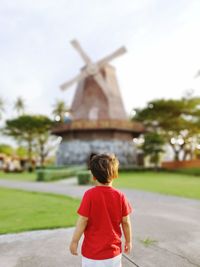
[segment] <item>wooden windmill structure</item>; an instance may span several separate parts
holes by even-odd
[[[119,56],[125,53],[127,51],[123,46],[110,55],[94,63],[90,58],[85,52],[77,41],[73,40],[71,43],[72,45],[78,52],[84,61],[86,65],[82,68],[80,73],[76,77],[69,81],[63,84],[61,87],[64,90],[68,88],[75,83],[79,82],[76,92],[72,105],[71,109],[73,118],[78,119],[128,119],[127,118],[120,93],[115,75],[115,71],[112,67],[108,65],[109,62]]]
[[[53,133],[62,137],[63,138],[58,155],[60,154],[60,160],[58,160],[58,164],[64,164],[83,163],[91,152],[106,152],[104,147],[112,147],[109,149],[117,150],[107,143],[120,142],[128,142],[132,141],[132,138],[138,136],[143,130],[143,126],[138,123],[133,123],[128,120],[124,107],[119,88],[115,72],[115,68],[108,63],[112,60],[125,53],[126,49],[122,47],[118,49],[113,53],[94,63],[84,50],[83,50],[78,41],[74,40],[70,42],[75,49],[76,49],[84,61],[85,65],[77,76],[61,85],[61,89],[63,90],[67,89],[75,83],[78,83],[71,108],[72,122],[59,125],[53,131]],[[72,150],[74,142],[84,146],[85,150],[85,154],[81,162],[77,162],[77,160],[66,159],[67,149]],[[71,153],[77,153],[75,147]],[[100,144],[99,146],[94,144],[94,142]]]

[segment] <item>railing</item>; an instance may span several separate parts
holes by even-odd
[[[72,130],[82,130],[87,129],[91,130],[102,129],[119,129],[138,132],[143,132],[144,130],[144,126],[139,122],[134,122],[123,120],[96,120],[92,121],[88,120],[76,120],[67,123],[59,124],[54,128],[52,132],[55,133],[57,133]]]

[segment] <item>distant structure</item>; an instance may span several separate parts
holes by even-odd
[[[63,137],[57,155],[57,165],[74,164],[81,164],[86,162],[89,154],[93,152],[106,153],[115,153],[118,157],[122,165],[133,164],[137,164],[137,157],[132,140],[144,131],[143,124],[129,121],[126,113],[124,107],[116,77],[115,68],[109,64],[110,61],[126,52],[123,46],[108,56],[94,63],[75,39],[71,43],[81,56],[86,64],[75,78],[61,85],[61,89],[65,90],[75,83],[78,83],[77,87],[71,108],[71,120],[64,124],[60,124],[53,130],[53,134]]]

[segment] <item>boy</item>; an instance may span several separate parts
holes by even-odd
[[[97,185],[85,192],[82,201],[78,210],[79,217],[77,223],[70,246],[70,250],[73,255],[77,255],[78,242],[84,232],[84,238],[82,246],[82,267],[121,267],[121,255],[122,251],[121,246],[121,230],[120,226],[121,224],[125,239],[125,244],[124,249],[125,253],[129,254],[132,248],[132,237],[130,220],[129,215],[132,211],[131,207],[123,193],[113,188],[112,183],[113,179],[118,177],[118,169],[119,163],[117,159],[114,155],[100,154],[92,154],[89,165],[91,171],[93,176],[96,181]]]

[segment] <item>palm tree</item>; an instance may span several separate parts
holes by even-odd
[[[64,118],[65,118],[67,112],[69,112],[69,108],[68,107],[65,103],[65,102],[61,100],[57,100],[53,107],[53,109],[52,113],[54,116],[56,121],[64,122]]]
[[[2,115],[5,111],[5,107],[4,109],[5,104],[3,99],[0,97],[0,120],[2,117]]]
[[[23,115],[25,108],[25,103],[23,98],[22,97],[18,97],[15,102],[14,104],[14,108],[17,112],[19,116],[22,115]]]

